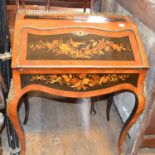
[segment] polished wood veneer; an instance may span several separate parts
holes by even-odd
[[[21,124],[18,117],[18,107],[20,98],[25,94],[31,91],[39,91],[60,96],[78,98],[92,97],[112,93],[114,92],[127,91],[134,93],[137,101],[133,110],[132,114],[122,128],[118,143],[119,152],[121,155],[123,146],[122,145],[130,127],[136,122],[145,107],[145,93],[144,89],[146,73],[149,67],[136,25],[127,17],[114,15],[92,14],[83,14],[79,13],[75,14],[71,13],[59,13],[47,11],[32,11],[20,10],[17,15],[15,29],[13,48],[13,54],[12,65],[13,77],[9,95],[8,106],[7,108],[9,117],[18,135],[21,146],[21,154],[25,155],[25,139]]]

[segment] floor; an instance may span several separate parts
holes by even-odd
[[[105,111],[106,105],[106,100],[99,100],[96,105],[97,115],[90,115],[90,99],[72,100],[60,98],[54,97],[49,97],[48,95],[38,94],[31,94],[30,100],[34,103],[31,106],[30,117],[27,125],[24,126],[24,130],[26,131],[26,137],[27,155],[118,155],[117,148],[117,143],[119,132],[122,126],[122,124],[115,107],[112,107],[111,114],[111,121],[109,122],[106,121]],[[4,129],[2,136],[3,155],[9,155],[7,145],[6,134]],[[155,155],[155,150],[143,149],[139,155]],[[21,120],[23,120],[23,107],[21,107],[20,114]],[[126,139],[126,145],[129,141],[129,138]]]

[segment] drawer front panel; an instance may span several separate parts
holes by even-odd
[[[82,92],[96,90],[107,88],[117,85],[121,84],[126,83],[130,84],[136,87],[137,86],[139,74],[102,74],[98,73],[100,74],[27,74],[22,74],[21,77],[21,82],[22,88],[23,88],[28,85],[33,84],[37,84],[53,88],[62,90],[78,92]]]

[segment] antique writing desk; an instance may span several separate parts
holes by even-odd
[[[135,94],[137,100],[136,105],[132,113],[132,115],[125,124],[121,132],[118,143],[119,152],[121,155],[122,149],[122,145],[129,129],[135,122],[143,111],[145,106],[145,98],[143,88],[147,70],[149,66],[145,55],[137,28],[130,20],[128,17],[97,14],[85,14],[63,13],[59,14],[55,12],[39,11],[32,11],[20,10],[17,15],[15,28],[12,64],[13,77],[8,98],[8,105],[7,109],[9,117],[18,135],[21,146],[21,154],[25,155],[25,139],[21,124],[19,120],[17,108],[21,97],[25,94],[31,91],[39,91],[47,93],[66,97],[83,98],[92,97],[100,95],[123,91],[129,91]]]

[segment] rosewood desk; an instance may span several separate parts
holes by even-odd
[[[94,97],[115,92],[129,91],[135,94],[137,101],[131,117],[126,122],[121,131],[118,143],[119,154],[121,154],[123,149],[122,145],[130,127],[136,122],[145,107],[145,98],[144,83],[147,71],[149,67],[136,25],[127,17],[122,16],[98,14],[64,13],[53,12],[47,11],[19,10],[16,19],[13,49],[12,65],[13,77],[9,93],[7,111],[10,119],[18,135],[21,147],[21,155],[25,155],[26,152],[24,132],[18,117],[18,107],[20,98],[27,93],[31,91],[39,91],[60,96],[78,98]]]

